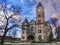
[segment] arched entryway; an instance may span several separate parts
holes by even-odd
[[[26,38],[30,41],[34,40],[34,36],[32,35],[30,35]]]

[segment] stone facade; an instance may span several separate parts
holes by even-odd
[[[26,19],[23,21],[22,26],[22,30],[21,41],[28,41],[32,40],[37,41],[43,41],[41,40],[46,41],[48,40],[48,37],[51,32],[51,27],[46,21],[45,23],[44,14],[44,8],[41,3],[39,3],[36,8],[36,21],[32,20],[30,21],[32,22],[28,22],[28,20]]]
[[[56,28],[57,38],[59,41],[60,37],[60,26],[59,24]]]

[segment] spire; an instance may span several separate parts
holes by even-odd
[[[37,7],[43,6],[39,1],[39,5],[38,3]]]

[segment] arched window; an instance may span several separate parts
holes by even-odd
[[[34,27],[31,27],[31,32],[34,32]]]
[[[41,31],[42,30],[38,29],[38,33],[41,33]]]
[[[41,14],[38,14],[38,17],[41,17]]]
[[[38,24],[42,23],[41,22],[41,20],[38,20]]]

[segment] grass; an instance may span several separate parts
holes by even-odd
[[[60,43],[34,43],[28,44],[24,43],[26,44],[14,43],[10,43],[12,44],[3,44],[6,45],[59,45]]]

